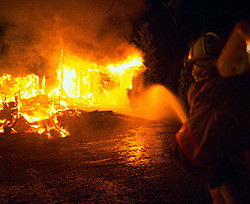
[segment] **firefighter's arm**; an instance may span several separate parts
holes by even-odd
[[[250,61],[250,47],[250,22],[244,21],[246,22],[239,22],[235,27],[225,45],[218,59],[217,63],[217,67],[219,72],[222,77],[231,77],[233,76],[242,74],[242,73],[250,70],[249,59]]]
[[[212,166],[214,155],[217,151],[220,144],[221,139],[220,134],[222,129],[226,128],[226,124],[227,123],[223,124],[223,120],[220,113],[210,108],[197,113],[191,117],[183,124],[181,128],[176,135],[176,142],[175,147],[173,147],[173,156],[175,163],[179,163],[181,167],[182,166],[188,170],[196,169],[197,170],[204,170],[209,168]]]
[[[201,170],[201,169],[192,163],[187,157],[184,153],[183,151],[178,144],[177,141],[176,141],[172,147],[171,150],[170,155],[171,159],[175,165],[176,166],[180,169],[181,169],[188,172],[200,172]]]

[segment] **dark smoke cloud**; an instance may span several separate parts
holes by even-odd
[[[133,29],[131,22],[142,14],[146,9],[146,5],[145,0],[54,0],[38,0],[34,1],[26,0],[1,0],[0,5],[0,75],[4,72],[13,73],[35,73],[41,75],[48,74],[50,69],[55,71],[59,58],[61,49],[85,59],[93,60],[98,63],[104,63],[115,58],[125,56]]]

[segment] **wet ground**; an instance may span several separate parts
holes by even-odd
[[[65,117],[60,120],[71,131],[71,137],[47,139],[46,137],[31,133],[21,134],[0,134],[0,203],[211,203],[205,182],[199,175],[187,174],[176,168],[169,158],[169,151],[179,124],[148,121],[109,112],[103,113],[99,112],[75,117]]]

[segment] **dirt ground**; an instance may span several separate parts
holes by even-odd
[[[68,137],[47,139],[45,135],[30,133],[0,134],[0,203],[204,203],[211,203],[204,179],[198,175],[188,174],[176,168],[169,157],[169,151],[179,126],[174,123],[153,122],[110,112],[100,112],[79,116],[61,118],[61,122],[72,134]]]

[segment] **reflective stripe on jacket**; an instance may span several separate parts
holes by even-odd
[[[198,166],[202,168],[206,167],[205,166],[204,161],[207,161],[209,158],[209,154],[206,154],[208,153],[202,151],[200,146],[197,142],[194,137],[190,132],[187,126],[184,124],[177,134],[176,137],[178,143],[183,152],[190,161],[191,161]]]

